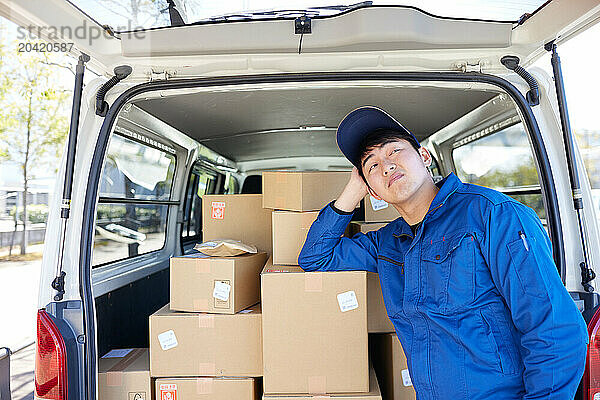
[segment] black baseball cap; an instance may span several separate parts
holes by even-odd
[[[391,129],[407,135],[413,139],[417,145],[419,142],[414,135],[387,113],[381,109],[373,106],[363,106],[352,111],[343,118],[338,127],[336,136],[338,146],[346,158],[355,166],[360,169],[360,146],[365,137],[371,132],[380,129]]]

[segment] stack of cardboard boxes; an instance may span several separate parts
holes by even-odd
[[[408,383],[405,359],[385,310],[377,275],[360,271],[336,272],[304,272],[297,264],[297,259],[310,227],[323,206],[337,197],[350,177],[348,172],[278,172],[263,173],[263,195],[212,195],[203,197],[203,240],[234,239],[257,246],[259,253],[232,257],[210,257],[194,254],[171,258],[170,271],[170,303],[150,316],[150,349],[113,350],[99,361],[100,399],[159,400],[196,399],[301,400],[323,396],[369,400],[388,399],[415,399],[414,392],[406,394],[392,385],[398,376],[405,377],[403,383]],[[380,228],[385,220],[394,219],[381,211],[365,212],[367,222],[351,224],[355,231]],[[382,385],[380,390],[375,371]]]
[[[209,257],[198,253],[172,258],[170,268],[170,303],[150,316],[150,374],[155,380],[156,400],[183,399],[199,399],[222,400],[236,399],[257,400],[262,392],[260,378],[263,374],[260,293],[260,273],[271,251],[271,214],[262,209],[262,195],[203,196],[203,240],[231,238],[255,245],[260,251],[256,254],[248,254],[231,257]]]

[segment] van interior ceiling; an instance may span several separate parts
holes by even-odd
[[[157,126],[166,127],[183,135],[210,153],[222,168],[232,171],[241,178],[236,193],[242,188],[243,178],[271,169],[331,170],[350,169],[351,165],[342,157],[335,140],[336,127],[347,113],[362,105],[375,105],[385,110],[397,119],[431,150],[439,164],[437,174],[444,175],[454,170],[451,157],[454,143],[520,121],[515,105],[509,97],[497,87],[481,83],[419,82],[402,83],[396,82],[315,82],[298,84],[272,84],[165,90],[144,93],[132,99],[129,106],[123,108],[116,123],[115,132],[125,127],[130,131],[138,128],[138,133],[151,132],[155,138],[165,137],[165,144],[173,144],[173,135],[157,131]],[[148,347],[148,316],[169,301],[169,263],[167,255],[159,268],[149,275],[96,296],[98,351],[99,356],[111,348]],[[190,174],[195,160],[177,160],[187,162],[185,173]],[[102,274],[101,267],[91,274],[96,291],[96,278]],[[180,207],[186,207],[184,193],[175,196],[182,201]],[[147,125],[149,120],[160,121],[152,127]],[[260,190],[254,181],[252,191]],[[179,238],[166,238],[172,240],[179,242]]]
[[[239,171],[250,172],[267,168],[304,167],[293,162],[313,158],[324,160],[334,157],[340,160],[333,165],[321,164],[312,165],[311,169],[322,169],[349,168],[350,164],[344,160],[335,143],[335,132],[338,124],[345,115],[354,109],[363,105],[377,105],[395,117],[422,140],[489,100],[497,94],[497,88],[494,92],[479,90],[458,90],[448,87],[414,85],[401,87],[389,85],[360,85],[352,86],[346,85],[310,85],[287,87],[276,85],[240,90],[232,87],[219,90],[194,92],[170,95],[161,91],[161,96],[134,101],[135,105],[184,133],[219,154],[235,162]]]

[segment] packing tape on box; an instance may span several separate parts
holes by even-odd
[[[110,371],[106,372],[106,385],[110,387],[121,386],[122,386],[122,381],[123,371]]]
[[[204,298],[205,299],[193,299],[193,307],[194,311],[204,311],[208,309],[209,307],[209,300]]]
[[[310,376],[307,378],[308,382],[308,394],[316,394],[321,395],[326,394],[327,390],[326,389],[326,376]]]
[[[215,363],[199,363],[198,366],[198,375],[215,375],[216,369]]]
[[[212,394],[213,392],[213,383],[214,379],[212,378],[196,378],[196,394],[202,395],[203,394]]]
[[[319,272],[304,272],[305,280],[305,292],[322,292],[322,279],[323,273]]]
[[[287,200],[285,196],[275,196],[275,204],[277,204],[278,208],[280,208],[285,209],[287,206]]]
[[[287,183],[288,179],[288,174],[284,173],[274,173],[276,179],[275,180],[277,184],[283,184]]]
[[[108,370],[106,374],[107,380],[107,386],[121,386],[123,381],[123,370],[132,364],[144,351],[144,349],[135,349],[130,352],[121,360],[114,365]]]
[[[314,400],[325,400],[333,398],[329,395],[314,395],[316,396],[311,396],[311,399]]]
[[[200,259],[196,264],[196,273],[203,274],[207,274],[211,273],[211,266],[212,262],[209,261],[204,259]]]
[[[201,328],[214,328],[214,315],[210,314],[199,314],[198,317],[198,327]]]

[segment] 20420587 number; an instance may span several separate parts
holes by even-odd
[[[18,45],[18,52],[22,53],[25,52],[48,52],[46,53],[55,52],[69,52],[72,50],[74,43],[57,43],[35,42],[34,43],[28,42],[19,42]]]

